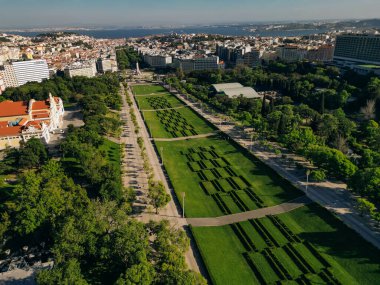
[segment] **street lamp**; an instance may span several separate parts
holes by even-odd
[[[310,173],[310,169],[307,169],[306,174],[307,181],[306,182],[306,196],[308,192],[309,177]]]
[[[164,163],[163,151],[163,147],[160,148],[161,152],[161,165],[165,164]]]
[[[180,193],[182,194],[183,204],[183,206],[182,209],[183,207],[182,218],[185,218],[185,192]]]

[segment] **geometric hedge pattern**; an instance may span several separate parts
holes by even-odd
[[[331,264],[308,242],[303,240],[297,235],[292,232],[278,217],[270,216],[266,218],[250,220],[248,222],[233,224],[231,226],[234,232],[246,250],[243,254],[244,257],[260,284],[342,284],[333,274]]]
[[[295,234],[277,217],[270,216],[262,219],[254,219],[244,222],[230,225],[235,234],[245,249],[243,256],[253,272],[260,284],[341,284],[334,276],[330,264],[312,245]],[[256,209],[265,206],[262,200],[255,193],[249,181],[235,172],[226,158],[216,152],[214,147],[196,147],[190,148],[185,152],[181,152],[187,159],[187,166],[201,178],[200,186],[206,194],[212,197],[224,214],[229,214]]]
[[[200,186],[206,194],[212,197],[224,214],[229,214],[257,209],[263,207],[263,201],[255,194],[249,181],[243,176],[236,174],[227,159],[217,153],[214,147],[210,146],[211,147],[195,147],[188,149],[186,153],[182,151],[182,155],[185,155],[187,159],[187,164],[190,169],[198,175],[201,181]]]
[[[164,129],[174,137],[189,136],[196,135],[198,134],[195,130],[193,126],[177,111],[173,109],[168,109],[169,108],[173,108],[171,104],[167,100],[166,98],[158,96],[154,96],[156,97],[151,97],[147,99],[151,107],[156,110],[156,114],[164,128]],[[169,110],[157,110],[159,109],[167,109]]]

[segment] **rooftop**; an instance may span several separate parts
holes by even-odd
[[[240,96],[241,95],[246,98],[254,98],[254,99],[258,98],[262,98],[262,96],[257,93],[253,88],[249,87],[245,87],[243,86],[239,83],[225,83],[223,84],[214,84],[213,86],[218,93],[223,93],[227,96],[231,98]]]
[[[26,102],[20,101],[14,102],[9,100],[7,101],[0,102],[0,117],[5,117],[18,116],[27,115],[28,113],[28,103]]]

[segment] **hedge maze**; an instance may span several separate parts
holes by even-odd
[[[200,185],[206,194],[212,197],[224,214],[229,214],[256,209],[263,207],[263,202],[257,194],[253,190],[251,183],[244,177],[235,172],[226,158],[218,154],[213,146],[209,147],[196,147],[188,149],[186,153],[182,152],[181,154],[186,156],[188,167],[199,176],[200,180],[201,180]]]
[[[174,137],[189,136],[197,135],[198,133],[195,131],[194,126],[189,123],[179,112],[175,110],[169,108],[173,108],[170,102],[166,98],[158,96],[156,96],[147,99],[152,108],[156,110],[156,114],[160,121],[160,122],[164,127],[164,129]],[[167,110],[160,110],[165,109]]]
[[[289,284],[290,281],[293,284],[342,284],[334,275],[332,267],[328,261],[308,242],[303,240],[297,235],[292,232],[278,217],[272,216],[264,218],[230,225],[232,229],[246,250],[243,255],[254,274],[260,284]]]

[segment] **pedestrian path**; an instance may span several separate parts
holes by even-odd
[[[169,138],[155,138],[151,140],[165,142],[174,141],[178,141],[191,139],[204,138],[214,136],[218,133],[217,132],[214,132],[210,133],[196,135],[183,137]]]
[[[304,195],[298,198],[288,202],[274,206],[270,207],[262,208],[255,210],[234,214],[212,218],[188,218],[187,223],[195,227],[201,227],[222,226],[245,221],[253,219],[261,218],[270,215],[276,215],[289,212],[304,206],[312,202],[308,197]]]

